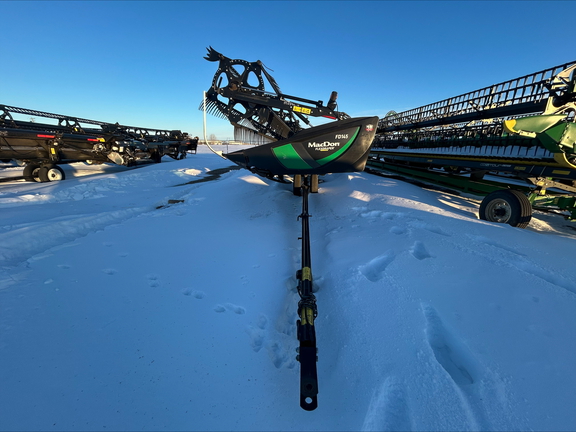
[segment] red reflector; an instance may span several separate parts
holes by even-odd
[[[92,138],[91,138],[88,138],[87,141],[92,141],[96,142],[100,140]]]
[[[53,135],[46,135],[38,134],[37,137],[44,138],[55,138],[55,136]]]
[[[336,119],[336,117],[330,116],[325,115],[324,117],[323,115],[323,117],[331,119]]]

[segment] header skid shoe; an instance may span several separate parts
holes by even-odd
[[[330,173],[355,172],[364,170],[368,157],[371,144],[374,138],[378,117],[363,117],[342,120],[303,130],[286,139],[248,149],[222,155],[242,167],[260,175],[267,177],[288,174],[299,174],[304,175],[313,174],[320,175]]]

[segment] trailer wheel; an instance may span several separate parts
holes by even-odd
[[[41,182],[45,182],[60,181],[65,179],[65,174],[61,167],[55,165],[52,166],[46,166],[41,168],[38,172],[39,177]]]
[[[479,210],[479,215],[480,219],[492,222],[505,223],[514,227],[523,228],[527,227],[531,219],[532,213],[531,203],[525,195],[518,191],[514,190],[499,190],[491,193],[485,197],[481,203]]]
[[[38,177],[39,175],[40,165],[35,163],[30,163],[25,166],[23,172],[23,176],[26,182],[27,181],[33,182],[36,181],[40,181]]]
[[[158,150],[153,150],[150,155],[150,159],[155,163],[160,163],[162,158],[162,156]]]

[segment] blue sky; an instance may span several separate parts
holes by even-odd
[[[568,1],[479,1],[412,2],[408,1],[210,1],[109,1],[1,1],[2,37],[0,84],[0,104],[149,128],[178,129],[199,136],[202,132],[202,112],[198,110],[203,91],[209,87],[218,64],[203,60],[209,45],[228,57],[251,61],[262,60],[285,93],[310,99],[327,101],[331,91],[339,91],[339,109],[353,116],[384,115],[391,110],[402,111],[574,60],[576,56],[570,37],[561,23],[576,13],[576,3]],[[233,128],[225,121],[208,116],[208,131],[221,139],[232,138]]]

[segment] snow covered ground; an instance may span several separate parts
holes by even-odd
[[[299,364],[295,361],[297,296],[295,274],[300,265],[300,199],[285,185],[265,180],[238,168],[210,178],[207,173],[233,165],[202,148],[198,154],[136,169],[76,164],[65,167],[68,180],[52,183],[0,182],[0,430],[576,430],[576,282],[575,278],[576,232],[560,216],[537,213],[527,230],[477,220],[477,200],[421,188],[399,180],[362,173],[325,175],[319,193],[310,197],[313,272],[319,313],[316,323],[319,351],[319,408],[311,413],[299,408]],[[20,173],[22,168],[5,166],[1,174]]]

